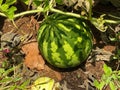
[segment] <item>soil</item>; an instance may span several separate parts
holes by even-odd
[[[62,87],[62,90],[96,90],[96,89],[93,84],[93,81],[96,79],[100,79],[103,73],[103,67],[104,63],[105,63],[112,66],[115,70],[117,66],[117,63],[115,62],[109,63],[111,57],[115,51],[115,49],[116,49],[114,44],[108,43],[106,45],[106,42],[102,40],[101,36],[102,36],[101,32],[97,31],[94,27],[92,27],[93,29],[94,41],[94,45],[93,50],[87,60],[84,62],[79,66],[75,68],[67,69],[67,70],[65,69],[61,70],[54,67],[52,67],[47,63],[45,61],[45,65],[44,69],[40,70],[32,70],[28,67],[24,65],[23,66],[21,70],[18,70],[18,72],[22,73],[24,77],[24,81],[29,78],[31,78],[31,83],[37,78],[40,76],[47,76],[55,79],[57,83],[58,81]],[[39,25],[38,21],[33,17],[35,16],[29,15],[31,16],[27,16],[19,18],[15,20],[16,26],[19,28],[15,28],[15,26],[9,20],[2,17],[0,17],[0,23],[1,37],[7,33],[10,32],[15,33],[19,36],[20,36],[24,37],[23,42],[19,42],[19,40],[16,41],[19,43],[15,44],[16,45],[12,48],[15,48],[14,51],[12,55],[11,56],[7,54],[7,56],[4,52],[0,52],[0,60],[1,58],[0,64],[3,60],[8,59],[6,60],[11,60],[11,58],[15,60],[17,55],[17,60],[17,62],[10,62],[12,65],[13,63],[17,64],[24,61],[25,55],[23,51],[22,53],[21,47],[29,42],[30,44],[32,41],[36,41],[36,37],[38,29],[39,29]],[[11,38],[9,34],[7,37]],[[18,55],[20,56],[18,59]],[[105,89],[108,90],[110,89]],[[10,46],[9,48],[11,48]],[[16,48],[14,47],[18,47]],[[19,63],[18,61],[20,61]]]

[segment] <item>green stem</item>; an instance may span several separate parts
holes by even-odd
[[[120,20],[116,20],[104,19],[105,23],[114,24],[119,24],[120,22]],[[98,19],[93,17],[91,17],[93,18],[90,20],[95,21]]]
[[[120,20],[120,17],[115,16],[110,14],[108,14],[108,16],[116,19]]]
[[[17,25],[16,25],[14,20],[11,20],[16,29],[18,29]]]
[[[79,14],[68,12],[64,12],[60,10],[52,8],[51,7],[50,11],[62,14],[72,16],[79,18],[86,19],[84,20],[90,20],[91,22],[92,19],[97,20],[97,18],[91,17],[91,10],[90,12],[89,19],[87,17],[79,15]],[[108,23],[115,24],[120,23],[120,20],[115,21],[117,20],[110,20],[104,19],[106,23]]]
[[[51,7],[50,11],[62,14],[72,16],[79,18],[86,19],[87,21],[87,17],[83,16],[82,16],[79,14],[68,12],[64,12],[60,10],[52,8]]]
[[[5,14],[0,12],[0,16],[7,17]]]
[[[24,15],[36,13],[41,12],[43,12],[43,8],[39,7],[39,9],[27,11],[22,12],[14,15],[14,18],[16,18]],[[0,16],[7,17],[5,14],[0,12]]]
[[[105,22],[111,24],[116,24],[120,23],[120,20],[109,20],[105,19]]]
[[[43,8],[39,8],[41,9],[27,11],[19,13],[14,15],[14,18],[16,18],[24,15],[36,13],[44,11],[43,10]]]
[[[93,19],[92,18],[92,0],[88,0],[90,5],[89,12],[88,11],[89,15],[89,20]]]
[[[50,11],[53,12],[54,12],[66,15],[71,16],[78,17],[76,18],[81,18],[86,20],[90,20],[85,16],[82,16],[79,14],[68,12],[64,12],[60,10],[54,8],[50,8]],[[37,8],[39,9],[27,11],[19,13],[14,15],[14,18],[16,18],[24,15],[36,13],[40,12],[44,12],[44,9],[41,7]],[[120,23],[120,20],[117,21],[113,20],[107,20],[105,19],[106,24],[107,23],[111,23],[115,24]],[[0,16],[7,17],[5,14],[0,12]],[[96,19],[98,18],[94,18],[92,19]],[[90,15],[91,15],[91,14],[90,13]]]

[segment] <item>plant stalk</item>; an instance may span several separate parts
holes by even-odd
[[[14,15],[14,18],[16,18],[24,15],[36,13],[41,12],[43,12],[43,8],[39,8],[41,9],[27,11],[19,13]]]
[[[88,20],[90,19],[85,16],[82,16],[79,14],[68,12],[64,12],[60,10],[54,8],[50,8],[50,11],[53,12],[54,12],[66,15],[71,16],[78,17],[76,18],[81,18],[87,20]],[[29,14],[37,13],[42,12],[44,12],[44,9],[41,7],[39,7],[39,8],[35,10],[25,11],[14,15],[14,19],[21,16]],[[120,20],[117,21],[113,20],[106,20],[105,18],[105,22],[108,23],[109,23],[113,24],[111,23],[115,24],[120,23]],[[5,14],[0,12],[0,16],[7,17]],[[98,18],[94,18],[92,19],[96,19]]]
[[[73,16],[79,18],[81,18],[87,20],[87,17],[83,16],[82,16],[79,14],[77,14],[69,12],[64,12],[60,10],[52,8],[49,10],[52,12],[54,12],[66,15]]]
[[[0,12],[0,16],[7,17],[4,13]]]
[[[109,20],[105,19],[105,22],[111,24],[119,24],[120,22],[120,20]]]
[[[90,21],[92,18],[92,0],[88,0],[90,5],[88,15],[89,13],[89,17],[88,17]]]
[[[41,12],[43,12],[43,8],[39,7],[39,8],[35,10],[25,11],[14,15],[14,19],[21,16],[25,15],[30,14]],[[0,12],[0,16],[7,17],[5,14]]]

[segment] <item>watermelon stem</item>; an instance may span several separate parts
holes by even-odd
[[[49,10],[52,12],[54,12],[66,15],[73,16],[79,18],[81,18],[87,20],[88,18],[84,16],[82,16],[79,14],[68,12],[64,12],[60,10],[52,8]]]
[[[68,16],[73,16],[73,17],[81,18],[81,19],[90,20],[91,21],[92,19],[97,20],[97,18],[94,18],[91,16],[91,12],[90,14],[89,17],[83,16],[79,14],[73,13],[72,12],[66,12],[50,7],[50,9],[49,9],[52,12],[60,13],[60,14],[68,15]],[[29,11],[25,11],[14,15],[14,19],[21,16],[20,16],[27,15],[27,14],[33,14],[34,13],[44,12],[44,8],[41,7],[38,7],[36,10],[29,10]],[[114,24],[120,23],[120,20],[106,20],[105,18],[104,21],[105,21],[105,23],[113,23]],[[7,17],[4,13],[0,12],[0,16]],[[92,12],[92,11],[91,11]]]
[[[115,24],[120,23],[120,20],[109,20],[105,19],[105,22],[108,23]]]
[[[37,8],[39,9],[26,11],[19,13],[18,13],[14,15],[14,19],[21,16],[25,15],[30,14],[41,12],[43,12],[45,10],[41,7]],[[5,14],[0,12],[0,16],[7,17]]]
[[[88,0],[90,5],[89,12],[88,11],[89,16],[88,19],[91,20],[92,18],[92,0]]]

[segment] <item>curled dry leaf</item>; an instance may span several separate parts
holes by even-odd
[[[44,69],[45,62],[43,58],[39,53],[38,45],[37,42],[30,42],[32,43],[25,44],[22,48],[23,52],[27,55],[25,57],[24,64],[31,69],[35,69],[40,70]]]

